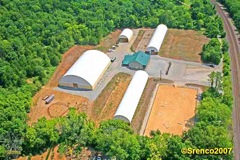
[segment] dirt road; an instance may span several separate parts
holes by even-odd
[[[223,10],[219,4],[215,4],[218,13],[221,17],[223,19],[224,25],[225,30],[227,34],[227,38],[229,42],[229,46],[231,62],[232,79],[233,89],[233,93],[234,105],[233,112],[232,117],[233,115],[234,133],[234,158],[235,160],[239,160],[240,158],[240,93],[240,76],[240,55],[239,57],[240,51],[236,36],[235,37],[234,27],[230,20],[227,16],[225,11]],[[212,4],[217,2],[215,0],[211,0]]]

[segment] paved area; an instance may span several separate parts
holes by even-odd
[[[204,64],[199,63],[195,62],[191,62],[178,60],[168,59],[170,58],[164,58],[157,55],[151,55],[149,64],[148,65],[146,69],[146,70],[151,77],[160,77],[160,73],[162,78],[172,80],[177,84],[195,83],[196,84],[207,86],[210,84],[208,75],[213,71],[217,72],[217,71],[221,72],[222,70],[222,63],[218,66],[214,68],[207,66]],[[166,72],[168,68],[170,62],[171,62],[171,66],[170,66],[168,74],[166,74]]]
[[[191,62],[179,60],[175,60],[168,58],[161,57],[157,55],[151,55],[149,63],[146,70],[150,77],[154,77],[159,78],[161,73],[161,77],[165,79],[173,80],[176,84],[183,85],[187,83],[193,83],[201,85],[208,86],[209,84],[208,75],[213,71],[222,71],[222,62],[218,67],[212,68],[200,63],[195,62]],[[130,48],[134,42],[138,35],[139,29],[135,29],[133,32],[133,36],[132,40],[128,43],[120,43],[118,49],[117,47],[115,51],[106,53],[110,58],[116,57],[116,59],[110,66],[99,82],[96,87],[93,91],[88,91],[70,90],[64,89],[57,87],[54,89],[73,94],[82,96],[87,98],[92,101],[96,99],[101,92],[114,76],[118,73],[122,72],[127,73],[133,75],[136,71],[128,69],[128,68],[121,65],[125,55],[128,54],[132,54]],[[151,37],[153,30],[145,32],[143,43],[149,43],[149,36]],[[171,66],[169,70],[168,74],[166,74],[170,62],[171,62]]]
[[[117,47],[115,51],[106,53],[110,58],[116,57],[116,59],[110,66],[101,79],[94,90],[92,91],[88,91],[70,90],[57,87],[54,89],[59,90],[68,93],[85,97],[92,101],[96,99],[101,92],[110,81],[117,73],[121,72],[128,73],[133,75],[136,72],[120,65],[122,64],[122,61],[123,59],[125,54],[129,54],[133,52],[130,49],[130,48],[134,42],[138,34],[138,29],[135,30],[133,30],[133,35],[132,40],[128,43],[121,43],[120,42],[119,47]]]

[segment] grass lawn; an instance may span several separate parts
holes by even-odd
[[[201,32],[190,30],[169,29],[162,45],[159,54],[160,56],[165,57],[181,60],[192,61],[197,62],[201,62],[201,56],[199,55],[202,51],[202,49],[203,45],[208,43],[209,39],[205,36],[201,34]]]

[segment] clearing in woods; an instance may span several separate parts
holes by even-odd
[[[194,121],[195,111],[197,101],[196,100],[197,90],[195,89],[165,85],[159,85],[159,87],[155,98],[149,118],[145,131],[144,135],[145,135],[149,136],[152,130],[156,130],[158,129],[163,133],[168,133],[178,135],[182,135],[183,131],[185,131],[192,126]]]
[[[169,29],[166,35],[160,50],[159,55],[159,56],[176,59],[179,60],[184,60],[188,61],[201,62],[201,58],[200,54],[202,50],[203,45],[208,43],[209,39],[205,36],[203,35],[199,32],[191,30],[183,30],[173,29]]]
[[[96,46],[86,46],[76,45],[71,48],[63,54],[61,62],[58,66],[47,84],[41,88],[41,90],[34,95],[33,100],[32,106],[29,115],[28,113],[29,119],[28,124],[32,125],[32,123],[37,121],[40,117],[45,117],[48,119],[55,117],[63,116],[67,114],[69,107],[73,107],[77,108],[79,112],[85,112],[91,119],[93,106],[91,102],[86,98],[79,96],[66,93],[59,91],[53,89],[58,86],[58,83],[60,79],[75,62],[85,51],[92,49],[99,49],[104,51],[108,48],[111,48],[112,45],[116,43],[119,35],[121,31],[117,30],[107,36],[104,40],[100,42],[100,45]],[[55,97],[54,100],[49,104],[46,105],[43,99],[46,95],[50,95],[54,93]]]

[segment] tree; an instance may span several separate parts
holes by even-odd
[[[71,108],[69,113],[68,113],[67,117],[59,118],[59,126],[57,126],[58,131],[60,134],[59,140],[60,144],[60,148],[62,148],[62,151],[65,152],[67,151],[67,148],[74,148],[74,153],[76,153],[76,154],[80,152],[82,147],[84,147],[90,144],[92,144],[93,135],[94,131],[94,125],[92,122],[88,121],[86,115],[82,113],[80,114],[77,113],[75,108]]]
[[[120,120],[111,120],[101,123],[100,127],[97,131],[96,136],[96,141],[97,149],[110,156],[115,156],[120,159],[140,159],[140,146],[136,136],[133,133],[133,132],[128,125],[128,124]]]

